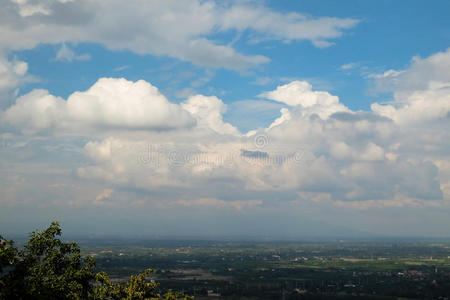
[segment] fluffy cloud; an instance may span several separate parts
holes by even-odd
[[[372,112],[353,112],[338,101],[337,97],[321,91],[313,91],[311,85],[305,82],[293,82],[279,87],[274,91],[263,93],[262,97],[287,104],[289,108],[282,108],[280,117],[267,128],[252,131],[243,135],[222,120],[223,104],[216,97],[192,96],[181,105],[197,119],[197,126],[191,129],[188,137],[176,131],[170,132],[169,144],[157,144],[161,139],[153,135],[138,141],[130,137],[87,144],[85,150],[93,165],[79,169],[79,175],[85,178],[101,180],[145,190],[180,188],[191,195],[190,205],[200,205],[199,199],[215,199],[217,206],[226,199],[245,199],[251,201],[266,201],[275,196],[287,200],[301,199],[315,201],[316,197],[330,199],[340,206],[362,208],[392,206],[418,205],[422,202],[434,201],[435,205],[444,199],[449,199],[448,188],[450,180],[448,166],[442,162],[448,160],[448,146],[449,135],[444,129],[448,124],[448,118],[442,108],[449,103],[445,86],[435,86],[427,90],[410,93],[408,102],[400,102],[392,112],[388,106],[374,104]],[[366,202],[371,205],[344,205],[347,201]],[[420,103],[428,105],[429,109],[414,109]],[[421,113],[421,118],[411,117],[412,112]],[[424,120],[430,125],[417,128]],[[142,161],[142,148],[145,154]]]
[[[409,68],[405,70],[389,70],[381,74],[372,74],[371,76],[375,81],[375,89],[378,91],[393,91],[397,94],[409,94],[419,90],[426,90],[435,82],[439,82],[443,83],[450,82],[450,48],[445,51],[434,54],[426,58],[414,57]]]
[[[135,0],[126,2],[115,0],[106,2],[102,1],[66,1],[56,0],[48,1],[0,0],[3,9],[0,13],[0,47],[6,47],[11,50],[30,49],[41,43],[87,42],[100,43],[113,50],[127,49],[140,54],[164,55],[191,62],[199,66],[212,67],[221,67],[241,71],[269,62],[269,58],[259,55],[248,55],[240,53],[225,43],[220,44],[207,37],[213,33],[220,32],[251,30],[258,39],[275,39],[287,41],[296,40],[309,40],[319,47],[332,45],[328,40],[341,36],[343,31],[356,25],[359,21],[352,19],[328,18],[315,18],[295,13],[285,14],[273,11],[266,7],[256,4],[248,3],[244,5],[223,5],[214,1],[181,0],[149,1]]]
[[[420,121],[432,121],[438,119],[448,119],[450,116],[450,81],[445,83],[439,82],[430,82],[428,88],[421,90],[417,90],[411,93],[399,93],[395,95],[395,101],[393,105],[381,105],[377,103],[372,104],[372,111],[401,123],[416,123]]]
[[[381,74],[371,76],[375,82],[376,88],[380,91],[393,91],[394,95],[394,101],[388,105],[381,105],[377,103],[372,104],[372,110],[380,115],[390,118],[399,123],[414,123],[440,120],[447,123],[450,115],[450,48],[445,51],[437,53],[424,59],[417,57],[413,58],[410,68],[401,71],[389,70]]]
[[[0,104],[5,101],[9,93],[19,87],[23,82],[27,80],[26,76],[28,69],[28,65],[26,62],[15,59],[9,60],[4,56],[0,52]]]
[[[69,96],[67,100],[51,95],[45,90],[35,90],[18,98],[16,104],[6,110],[3,114],[3,122],[26,133],[32,133],[44,131],[53,131],[65,133],[84,134],[104,129],[135,130],[162,130],[193,126],[195,122],[194,118],[185,110],[179,106],[170,102],[159,92],[157,88],[142,80],[135,82],[128,81],[124,79],[102,78],[86,91],[82,92],[76,92]]]
[[[339,98],[323,91],[313,91],[311,86],[308,82],[302,81],[293,81],[291,83],[277,87],[276,90],[260,94],[261,97],[284,103],[291,106],[299,107],[302,113],[308,115],[316,114],[323,118],[327,118],[332,114],[336,112],[350,111],[345,106],[339,103]]]
[[[220,100],[214,96],[210,97],[206,97],[201,95],[197,95],[188,98],[186,102],[182,103],[182,107],[191,113],[196,119],[198,123],[198,127],[201,128],[211,129],[218,133],[225,134],[232,134],[236,135],[240,133],[235,127],[230,124],[223,121],[222,116],[226,111],[226,105]]]
[[[123,187],[133,187],[141,190],[164,191],[176,199],[179,193],[190,195],[192,201],[201,198],[263,200],[268,201],[274,194],[287,200],[296,199],[295,193],[309,193],[311,200],[318,193],[326,193],[333,201],[382,201],[405,197],[417,201],[442,200],[443,196],[440,184],[438,167],[426,158],[434,153],[421,148],[409,153],[395,144],[404,139],[395,123],[380,119],[371,120],[362,116],[358,119],[331,118],[327,120],[300,118],[294,114],[291,119],[262,132],[258,131],[246,136],[224,139],[222,134],[209,134],[193,131],[189,142],[177,142],[181,138],[180,133],[172,132],[168,143],[154,135],[144,139],[122,138],[106,139],[100,142],[90,142],[85,147],[85,152],[91,161],[91,165],[80,168],[77,173],[83,178],[103,181]],[[261,138],[267,138],[267,144],[256,142]],[[448,181],[448,177],[441,177],[444,184]],[[384,134],[386,129],[391,131],[391,135]],[[420,157],[416,155],[425,150]]]
[[[213,96],[194,95],[179,104],[170,103],[153,85],[143,81],[133,82],[122,79],[101,79],[87,91],[74,93],[66,100],[50,95],[46,91],[36,90],[18,99],[16,104],[3,114],[7,124],[28,133],[44,131],[60,135],[64,133],[86,135],[87,142],[82,143],[83,164],[74,167],[78,179],[105,184],[115,191],[114,201],[122,190],[132,190],[171,205],[231,208],[242,210],[262,207],[272,202],[287,203],[298,201],[315,203],[330,202],[336,207],[353,208],[402,207],[426,204],[443,205],[450,200],[450,180],[449,151],[448,85],[423,78],[431,82],[426,87],[395,95],[396,105],[373,104],[372,111],[353,111],[343,105],[338,98],[324,91],[316,91],[306,82],[295,81],[260,95],[275,102],[261,101],[262,105],[283,103],[280,116],[269,126],[243,134],[222,118],[227,106],[218,98]]]

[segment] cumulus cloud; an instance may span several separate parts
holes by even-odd
[[[256,132],[247,136],[224,140],[222,135],[212,135],[196,134],[191,143],[172,142],[164,144],[154,136],[138,140],[127,138],[106,139],[101,142],[89,142],[84,149],[92,164],[79,169],[78,174],[83,178],[103,181],[120,186],[137,188],[150,191],[159,190],[177,197],[178,192],[193,197],[183,201],[195,201],[201,198],[241,199],[270,201],[274,194],[287,200],[295,199],[294,191],[310,193],[312,200],[316,193],[325,193],[334,201],[379,201],[391,200],[397,197],[408,197],[416,201],[442,200],[438,169],[432,162],[416,157],[417,152],[408,153],[394,145],[402,136],[385,136],[382,131],[387,128],[392,131],[398,130],[392,122],[363,120],[350,122],[332,118],[327,120],[298,118],[294,117],[264,132]],[[262,147],[255,141],[262,136],[268,136],[268,143]],[[175,141],[181,136],[174,131],[170,141]],[[394,159],[388,153],[397,155]],[[175,194],[166,192],[171,189]]]
[[[401,123],[413,123],[440,120],[447,122],[450,114],[450,48],[445,51],[437,53],[423,59],[418,57],[414,57],[409,68],[405,70],[389,70],[381,74],[374,74],[372,77],[375,83],[375,88],[380,91],[393,91],[394,100],[391,104],[383,105],[376,103],[372,104],[372,110],[380,115],[387,117]]]
[[[3,8],[0,14],[0,47],[6,47],[11,50],[30,49],[41,43],[87,42],[100,43],[113,50],[129,50],[139,54],[164,55],[191,62],[200,66],[225,68],[241,71],[269,62],[269,58],[256,54],[252,55],[240,53],[225,42],[221,43],[209,38],[212,33],[234,31],[241,32],[247,30],[252,31],[255,37],[262,39],[274,39],[286,41],[301,40],[308,40],[318,47],[326,47],[332,44],[329,40],[340,37],[344,31],[357,25],[358,20],[328,17],[316,18],[296,13],[279,13],[259,4],[252,3],[228,5],[213,1],[170,0],[149,2],[140,0],[123,1],[63,1],[59,0],[45,1],[4,0],[0,2]],[[65,57],[71,56],[66,49]]]
[[[222,207],[231,207],[242,204],[241,209],[251,208],[246,202],[230,203],[236,199],[260,205],[274,197],[287,200],[295,200],[300,194],[304,201],[316,201],[317,197],[329,199],[341,206],[348,201],[368,201],[371,205],[352,205],[356,207],[374,207],[373,203],[380,201],[380,207],[398,200],[398,205],[416,205],[422,201],[441,201],[448,198],[446,187],[449,181],[443,162],[448,155],[442,142],[449,135],[442,129],[442,125],[422,131],[376,112],[355,112],[346,108],[332,113],[323,118],[301,111],[315,105],[336,105],[338,99],[326,93],[325,100],[314,94],[306,83],[295,83],[277,88],[272,95],[296,105],[282,109],[282,115],[269,126],[243,135],[222,121],[223,103],[215,97],[193,96],[181,104],[197,119],[197,125],[188,132],[171,131],[162,137],[153,133],[137,139],[131,136],[106,139],[86,144],[84,151],[92,164],[78,169],[78,174],[81,178],[104,181],[116,185],[152,191],[160,190],[170,199],[189,193],[190,198],[172,202],[184,206],[204,205]],[[424,143],[430,130],[441,136],[437,140]],[[305,91],[298,86],[306,87],[306,93],[311,99],[301,99]],[[285,93],[286,86],[295,88]],[[415,134],[414,140],[410,137],[413,130]]]
[[[27,76],[28,69],[28,65],[26,62],[16,59],[8,60],[6,56],[5,56],[0,53],[0,103],[4,102],[10,92],[15,92],[18,87],[26,81],[28,80]]]
[[[232,134],[236,135],[240,133],[237,128],[228,123],[224,123],[222,116],[226,111],[226,106],[221,100],[214,96],[208,97],[201,95],[196,95],[188,98],[182,105],[183,108],[188,111],[196,118],[199,128],[211,129],[218,133],[225,134]]]
[[[345,106],[339,103],[339,98],[323,91],[313,91],[311,85],[305,81],[294,81],[285,85],[278,86],[276,90],[260,94],[259,97],[268,99],[284,103],[290,106],[298,107],[306,115],[317,114],[322,118],[326,118],[335,112],[344,111],[349,111]]]
[[[372,74],[371,76],[375,82],[375,91],[392,91],[398,94],[405,94],[413,93],[418,90],[426,90],[434,82],[450,82],[450,48],[445,51],[436,53],[426,58],[421,58],[417,56],[412,59],[409,67],[405,70],[388,70],[381,74]]]
[[[102,78],[86,91],[82,92],[76,92],[70,95],[67,100],[51,95],[45,90],[35,90],[18,98],[16,103],[3,113],[3,122],[26,133],[33,133],[47,131],[82,134],[104,129],[135,130],[164,130],[176,128],[193,126],[195,122],[194,118],[185,110],[178,105],[171,103],[159,92],[157,88],[142,80],[136,82],[132,82],[124,79]]]
[[[2,117],[8,125],[26,132],[71,133],[74,127],[78,135],[87,135],[87,142],[82,143],[81,152],[85,161],[73,169],[79,179],[106,184],[116,191],[133,190],[164,203],[186,207],[197,207],[201,206],[249,210],[273,203],[285,203],[298,201],[315,203],[330,202],[337,207],[364,209],[386,207],[420,206],[422,202],[443,205],[450,200],[450,182],[448,116],[449,90],[444,78],[423,79],[430,84],[407,93],[394,94],[395,105],[373,104],[372,111],[352,111],[340,102],[338,97],[324,91],[315,91],[309,83],[297,80],[260,95],[267,100],[253,101],[251,107],[274,105],[282,112],[270,125],[243,134],[223,118],[226,108],[225,104],[215,96],[193,95],[179,104],[170,103],[154,86],[144,81],[131,82],[124,79],[101,79],[86,91],[73,93],[67,100],[53,96],[42,90],[36,90],[19,98],[14,106],[5,111]]]
[[[6,120],[24,131],[35,132],[56,128],[60,131],[70,131],[68,123],[75,128],[90,128],[89,134],[103,138],[98,130],[109,128],[111,137],[86,143],[82,152],[91,163],[77,169],[80,178],[105,182],[114,186],[149,191],[157,190],[170,201],[187,193],[191,198],[184,198],[178,205],[212,205],[245,209],[275,196],[294,201],[300,194],[312,200],[323,194],[333,201],[390,201],[394,199],[415,199],[411,203],[423,201],[440,201],[447,198],[448,171],[443,163],[449,156],[445,151],[448,135],[442,128],[445,124],[439,124],[420,130],[397,120],[395,116],[375,112],[354,112],[339,103],[338,98],[325,92],[315,92],[307,82],[294,82],[279,87],[265,96],[290,105],[281,110],[281,116],[268,127],[242,134],[235,127],[223,121],[225,106],[218,97],[192,96],[179,105],[171,104],[151,84],[141,81],[133,83],[122,79],[101,79],[87,91],[74,93],[66,100],[49,95],[46,91],[36,90],[18,99],[17,104],[5,112]],[[440,117],[425,109],[422,114],[435,119]],[[171,127],[172,131],[161,132],[147,129]],[[233,199],[241,199],[245,202],[225,204]],[[123,136],[116,131],[125,128],[129,131]],[[435,139],[426,139],[431,130]],[[213,202],[198,199],[220,199]],[[159,119],[153,119],[157,111]],[[135,135],[132,131],[142,132]]]
[[[396,93],[394,103],[389,105],[383,105],[376,103],[372,104],[372,110],[380,115],[387,117],[401,123],[416,123],[420,121],[427,121],[439,119],[449,119],[450,113],[450,82],[431,82],[427,88],[422,90],[417,90],[411,93]]]

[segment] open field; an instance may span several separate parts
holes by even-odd
[[[95,256],[98,270],[105,270],[118,280],[124,280],[129,276],[151,266],[155,271],[151,278],[161,283],[163,287],[184,291],[201,299],[215,297],[219,294],[221,299],[297,299],[342,299],[348,297],[366,299],[391,299],[388,297],[402,297],[406,299],[423,298],[444,299],[450,295],[450,243],[410,242],[351,242],[339,241],[335,242],[297,243],[289,242],[269,243],[194,241],[134,241],[121,246],[112,241],[82,241],[83,254]]]

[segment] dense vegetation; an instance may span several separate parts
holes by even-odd
[[[90,256],[83,258],[79,247],[75,242],[65,243],[58,238],[61,234],[61,228],[57,222],[53,222],[46,230],[33,232],[23,249],[16,248],[13,241],[4,239],[0,235],[0,299],[130,299],[165,299],[169,300],[190,299],[193,298],[176,293],[168,292],[161,296],[159,292],[159,283],[149,282],[145,279],[153,272],[150,268],[135,276],[131,276],[130,280],[124,283],[113,283],[106,272],[95,273],[95,260]]]

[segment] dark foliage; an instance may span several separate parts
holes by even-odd
[[[184,299],[192,299],[191,297],[169,292],[163,296],[158,295],[158,283],[147,282],[146,278],[152,273],[151,269],[135,276],[131,276],[130,280],[124,284],[112,283],[108,276],[105,272],[95,273],[95,260],[91,257],[82,257],[79,246],[74,242],[66,243],[57,238],[61,233],[61,228],[57,222],[53,222],[46,230],[33,232],[23,249],[16,248],[13,241],[5,240],[0,235],[0,299],[141,299],[167,299],[171,300]]]

